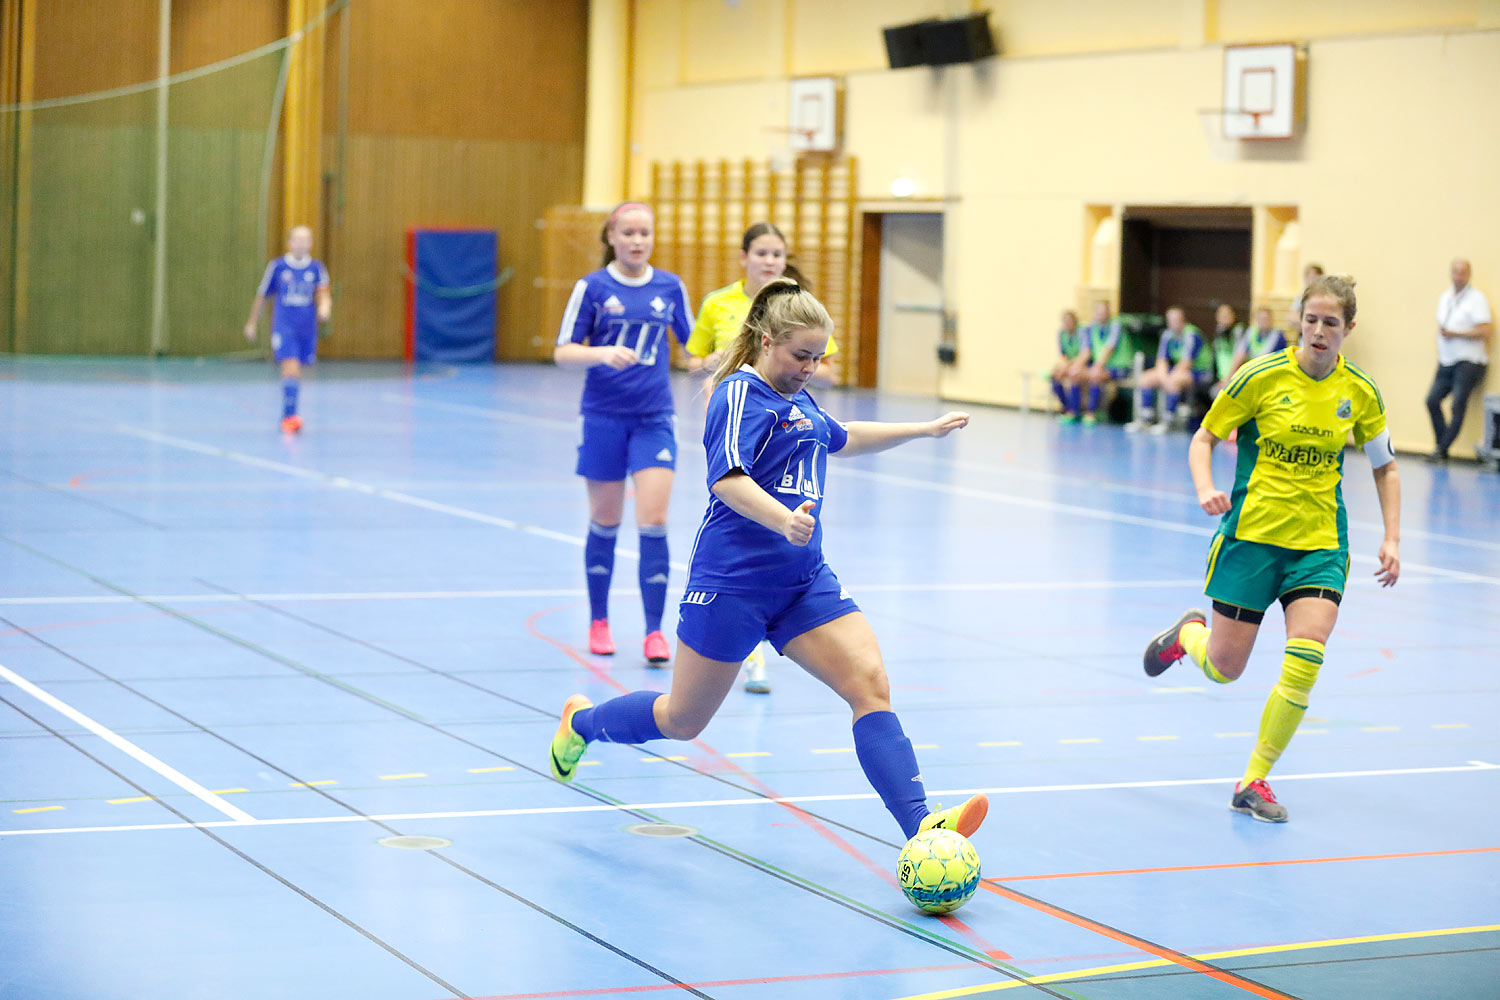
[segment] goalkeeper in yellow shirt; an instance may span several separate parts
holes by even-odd
[[[1191,441],[1188,460],[1198,501],[1205,513],[1223,516],[1208,552],[1205,592],[1214,605],[1211,629],[1203,612],[1193,609],[1151,640],[1144,654],[1145,673],[1155,677],[1185,655],[1216,683],[1230,683],[1242,675],[1268,605],[1279,599],[1285,615],[1286,639],[1281,674],[1265,705],[1256,745],[1231,798],[1231,809],[1268,822],[1285,822],[1288,817],[1265,778],[1292,739],[1305,712],[1338,611],[1348,573],[1347,515],[1341,493],[1345,442],[1350,432],[1369,457],[1385,526],[1375,575],[1382,586],[1394,586],[1399,576],[1399,480],[1382,398],[1372,379],[1340,354],[1341,343],[1353,331],[1356,306],[1353,280],[1323,275],[1311,281],[1301,297],[1301,344],[1245,364],[1223,388]],[[1238,428],[1238,453],[1234,482],[1229,496],[1214,487],[1211,450]]]

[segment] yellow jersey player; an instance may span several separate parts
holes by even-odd
[[[1268,822],[1285,822],[1288,815],[1265,781],[1270,770],[1290,742],[1306,710],[1337,615],[1348,572],[1347,516],[1341,493],[1345,440],[1350,434],[1369,456],[1385,528],[1375,575],[1383,587],[1396,584],[1399,574],[1399,481],[1382,398],[1372,379],[1340,354],[1341,343],[1353,331],[1356,306],[1352,280],[1336,276],[1315,277],[1301,296],[1301,344],[1246,364],[1217,397],[1189,446],[1189,464],[1200,507],[1223,517],[1208,551],[1205,592],[1213,604],[1213,628],[1202,611],[1190,610],[1148,644],[1144,658],[1145,673],[1155,677],[1186,654],[1213,682],[1228,683],[1241,677],[1267,607],[1278,599],[1284,610],[1286,638],[1281,674],[1265,705],[1255,749],[1231,799],[1231,809]],[[1234,483],[1228,497],[1212,481],[1212,448],[1238,428],[1238,454]]]

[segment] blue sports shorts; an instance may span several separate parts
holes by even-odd
[[[314,326],[311,330],[286,330],[273,328],[271,343],[275,360],[280,361],[292,359],[303,365],[310,365],[316,361],[317,330]]]
[[[769,639],[779,654],[792,639],[821,625],[860,610],[827,564],[821,565],[811,582],[792,589],[770,588],[750,595],[695,591],[689,587],[682,600],[676,632],[679,640],[704,657],[725,662],[741,662],[762,639]]]
[[[674,469],[677,448],[675,416],[669,414],[638,417],[584,415],[580,418],[581,434],[575,473],[591,480],[610,482],[625,480],[627,475],[646,468],[659,467]]]

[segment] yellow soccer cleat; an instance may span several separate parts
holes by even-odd
[[[973,796],[960,805],[932,812],[920,822],[919,832],[935,829],[943,829],[955,831],[967,838],[973,835],[987,817],[988,801],[986,794],[981,793]]]
[[[572,719],[576,712],[592,707],[593,703],[581,694],[575,694],[567,699],[563,707],[560,724],[551,744],[550,755],[551,772],[556,779],[563,782],[569,782],[573,779],[577,766],[587,747],[587,741],[572,729]]]

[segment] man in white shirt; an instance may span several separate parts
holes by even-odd
[[[1426,401],[1432,422],[1436,447],[1428,461],[1440,463],[1447,461],[1449,449],[1459,434],[1471,392],[1484,380],[1488,361],[1486,342],[1493,332],[1492,314],[1485,294],[1470,284],[1471,268],[1468,260],[1454,259],[1450,270],[1452,286],[1441,294],[1437,310],[1437,338],[1438,368]],[[1441,403],[1451,394],[1451,419],[1445,421]]]

